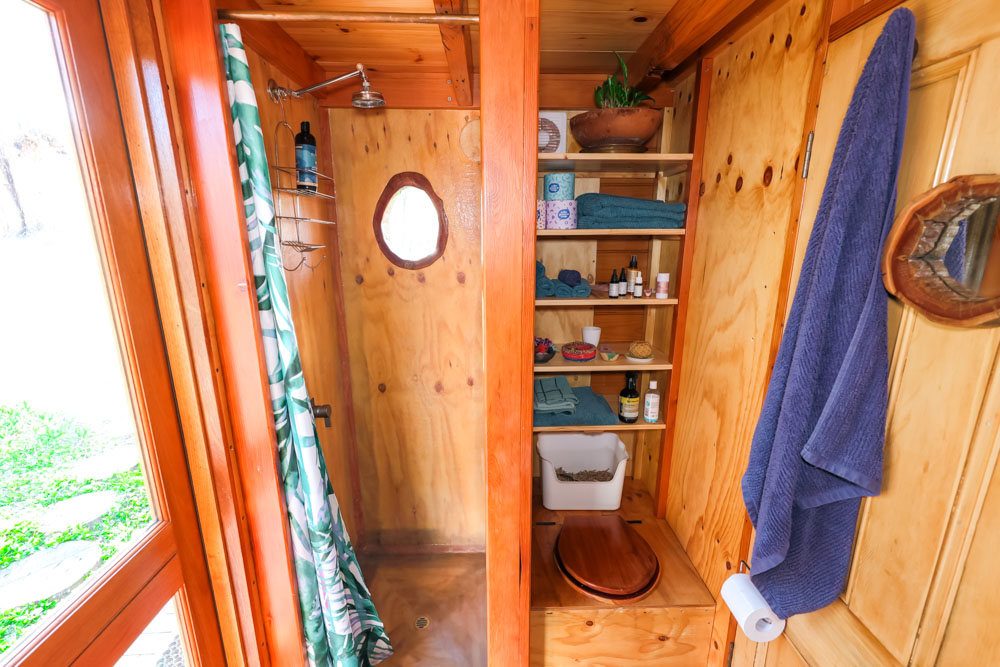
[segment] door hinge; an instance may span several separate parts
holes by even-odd
[[[802,175],[802,179],[808,178],[809,169],[812,152],[814,137],[814,131],[810,131],[807,138]]]
[[[728,648],[728,658],[726,663],[726,667],[732,667],[733,659],[734,659],[735,643],[730,641]]]

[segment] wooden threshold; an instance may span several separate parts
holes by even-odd
[[[570,230],[548,229],[538,229],[535,234],[539,238],[561,238],[565,239],[574,238],[617,237],[657,237],[682,236],[686,233],[684,228],[658,228],[652,229],[630,228],[628,229],[576,229]]]
[[[535,307],[584,307],[607,306],[658,306],[675,305],[679,302],[676,298],[658,299],[654,297],[630,298],[625,297],[613,299],[608,297],[592,294],[588,297],[582,298],[561,298],[555,297],[535,298]]]
[[[670,176],[685,173],[693,158],[693,154],[689,153],[539,153],[538,173],[555,172],[598,173],[620,173],[629,174],[658,172],[663,176]]]
[[[672,368],[670,358],[667,353],[654,347],[654,355],[651,361],[639,363],[630,361],[625,357],[625,352],[628,348],[628,344],[613,344],[608,346],[619,353],[619,357],[612,361],[605,361],[599,356],[593,360],[581,362],[565,360],[559,353],[547,363],[534,365],[534,373],[565,373],[618,372],[630,370],[645,371],[656,371],[668,370]]]

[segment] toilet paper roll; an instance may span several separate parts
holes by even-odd
[[[536,223],[536,229],[546,229],[546,204],[545,200],[537,200]]]
[[[544,176],[544,198],[547,201],[560,200],[567,200],[575,198],[575,175],[572,173],[549,173]]]
[[[546,201],[546,228],[564,230],[577,228],[577,201],[571,200]]]
[[[768,642],[777,638],[784,630],[785,620],[778,617],[752,582],[748,574],[735,574],[728,577],[721,587],[721,595],[747,638],[756,642]]]

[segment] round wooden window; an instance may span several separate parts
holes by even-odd
[[[392,177],[385,187],[376,205],[373,223],[374,234],[382,253],[396,266],[413,270],[427,267],[439,258],[445,250],[448,234],[448,226],[442,200],[437,195],[426,177],[417,172],[402,172]]]

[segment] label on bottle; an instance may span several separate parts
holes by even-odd
[[[295,157],[297,172],[297,187],[300,189],[317,190],[317,176],[315,172],[317,163],[316,154],[316,146],[307,144],[297,144],[295,150]]]
[[[647,393],[645,398],[644,411],[643,417],[646,422],[651,423],[657,423],[659,416],[659,395],[655,393]]]
[[[619,415],[622,420],[637,420],[639,415],[639,397],[623,397],[619,396]]]
[[[613,282],[609,284],[609,298],[618,298],[618,282]]]

